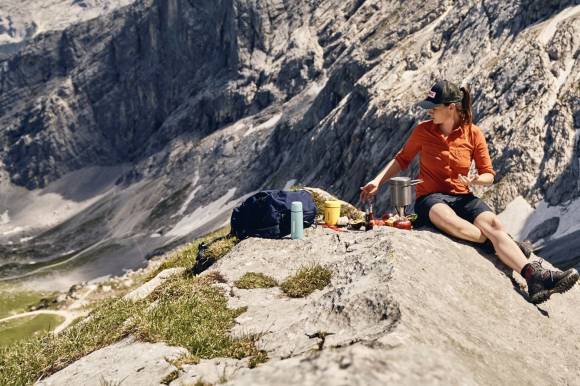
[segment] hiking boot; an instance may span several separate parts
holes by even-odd
[[[528,260],[533,252],[533,248],[530,242],[528,241],[521,242],[514,239],[510,236]],[[481,249],[486,253],[490,254],[494,254],[496,253],[495,249],[493,245],[488,238],[483,244],[480,244]]]
[[[529,299],[534,304],[539,304],[548,300],[553,293],[563,293],[572,288],[579,278],[579,275],[576,269],[572,268],[565,271],[554,271],[545,269],[541,265],[542,259],[525,265],[522,269],[521,274],[527,280]]]

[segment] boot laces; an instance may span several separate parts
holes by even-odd
[[[543,259],[541,258],[540,257],[538,261],[532,263],[532,264],[539,274],[539,276],[544,283],[548,283],[551,285],[555,284],[554,273],[555,271],[550,270],[543,267],[542,268]]]

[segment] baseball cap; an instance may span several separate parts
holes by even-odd
[[[463,97],[462,92],[457,85],[451,82],[445,80],[441,80],[434,84],[431,88],[428,94],[426,99],[418,103],[418,106],[425,109],[431,109],[440,104],[458,103],[462,101]]]

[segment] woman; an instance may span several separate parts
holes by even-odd
[[[527,280],[529,297],[532,303],[537,304],[548,300],[552,293],[562,293],[570,289],[580,277],[574,268],[564,272],[544,270],[540,262],[528,263],[522,249],[504,230],[498,218],[484,202],[470,192],[470,185],[492,185],[495,175],[482,131],[472,123],[471,97],[468,89],[459,87],[449,81],[439,81],[431,88],[426,99],[418,104],[426,110],[432,119],[418,124],[402,149],[377,177],[361,188],[361,200],[364,202],[376,194],[380,185],[407,168],[415,156],[420,153],[420,177],[424,182],[417,186],[415,209],[420,219],[426,220],[442,231],[458,238],[478,243],[492,243],[496,253],[505,264],[522,275]],[[470,176],[469,171],[473,159],[478,173]]]

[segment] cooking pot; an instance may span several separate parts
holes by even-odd
[[[393,207],[398,208],[404,207],[412,203],[412,186],[416,185],[424,181],[420,179],[414,180],[408,177],[394,177],[389,180],[389,182],[391,185],[391,203]]]

